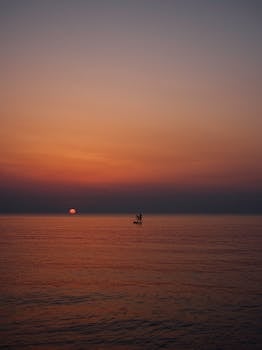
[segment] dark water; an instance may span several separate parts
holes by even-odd
[[[262,217],[214,216],[147,216],[142,227],[132,224],[133,217],[127,216],[1,216],[0,221],[0,349],[204,349],[262,349]]]

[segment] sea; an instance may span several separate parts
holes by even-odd
[[[55,350],[59,349],[124,350],[184,349],[231,350],[262,349],[262,216],[212,215],[145,215],[143,225],[133,225],[133,215],[80,215],[16,215],[0,216],[0,349]]]

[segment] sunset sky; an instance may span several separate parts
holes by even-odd
[[[262,212],[262,2],[255,0],[216,1],[174,0],[60,0],[30,1],[0,0],[0,179],[0,212],[63,212],[73,206],[84,212],[136,211],[155,212]]]

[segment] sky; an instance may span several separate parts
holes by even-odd
[[[131,212],[139,210],[146,212],[205,212],[262,213],[262,94],[262,3],[257,0],[236,1],[188,0],[58,0],[32,1],[0,0],[0,200],[0,213],[64,212],[70,207],[76,207],[81,212]]]

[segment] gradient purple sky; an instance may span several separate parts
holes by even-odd
[[[73,205],[83,212],[130,211],[140,210],[158,212],[262,212],[262,143],[261,139],[262,121],[262,40],[262,3],[258,1],[173,1],[169,0],[83,1],[24,1],[0,0],[0,91],[0,114],[1,118],[0,139],[0,212],[63,212]]]

